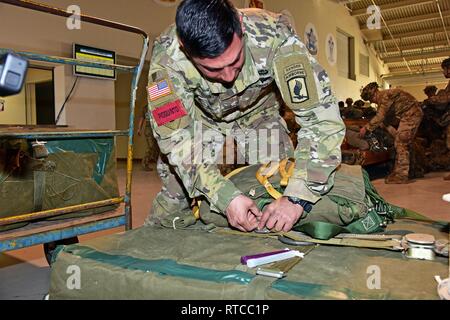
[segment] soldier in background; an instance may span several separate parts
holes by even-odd
[[[153,135],[149,119],[148,110],[147,104],[143,109],[142,113],[139,120],[138,130],[137,134],[142,137],[142,133],[144,133],[146,144],[146,149],[145,154],[142,160],[142,168],[146,171],[153,171],[153,167],[152,165],[156,163],[159,155],[159,150],[156,142]]]
[[[392,89],[380,91],[377,82],[372,82],[363,89],[361,96],[362,99],[378,105],[377,114],[373,117],[369,123],[360,130],[360,136],[364,137],[368,131],[372,132],[383,124],[387,114],[391,111],[395,113],[395,117],[399,120],[399,124],[395,138],[396,159],[393,171],[384,181],[388,184],[400,184],[409,182],[410,154],[410,150],[418,129],[423,117],[423,112],[418,101],[413,96],[406,92],[399,89]]]
[[[434,96],[432,96],[425,100],[423,104],[428,108],[432,109],[433,113],[437,113],[437,121],[438,125],[444,128],[445,142],[446,140],[447,150],[450,150],[450,91],[450,80],[449,83],[445,89],[441,90]],[[450,58],[448,58],[443,61],[441,65],[443,72],[444,76],[448,79],[450,79]],[[443,179],[450,180],[450,173]]]
[[[361,110],[354,105],[353,100],[352,98],[347,98],[345,102],[346,103],[346,107],[344,110],[344,115],[346,119],[361,119],[363,118],[363,114],[362,110]]]
[[[434,96],[435,96],[438,89],[436,86],[432,85],[428,86],[426,86],[424,90],[424,92],[428,98],[429,99]]]
[[[156,39],[150,66],[148,91],[152,127],[162,153],[166,156],[159,159],[158,168],[164,186],[154,201],[147,224],[157,224],[165,216],[175,213],[189,212],[192,198],[201,197],[227,218],[231,226],[243,231],[267,228],[277,231],[289,231],[300,218],[305,215],[304,208],[318,201],[333,185],[334,172],[341,162],[341,145],[346,132],[327,73],[310,54],[290,25],[286,16],[262,10],[238,10],[227,0],[183,0],[178,8],[176,18],[176,25],[171,26]],[[234,132],[243,132],[244,139],[236,139],[236,143],[244,147],[246,158],[264,148],[259,142],[255,151],[246,146],[255,139],[249,133],[265,130],[279,152],[279,158],[295,157],[297,164],[283,197],[269,205],[264,212],[260,212],[253,200],[245,196],[231,181],[220,174],[216,163],[205,162],[195,163],[191,160],[203,159],[201,153],[208,152],[213,155],[223,147],[220,138]],[[279,91],[286,106],[292,110],[301,128],[298,135],[300,145],[295,151],[289,138],[285,122],[279,114],[281,104],[275,99]],[[203,148],[192,148],[197,127],[217,133],[217,139],[203,140]],[[264,162],[271,159],[260,157],[258,162]]]

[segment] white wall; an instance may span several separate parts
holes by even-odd
[[[2,112],[0,112],[0,124],[19,125],[34,124],[36,119],[35,114],[35,107],[29,106],[29,114],[27,119],[26,99],[27,91],[26,93],[27,86],[25,85],[21,92],[17,95],[0,99],[5,101],[5,110]],[[30,68],[27,73],[25,81],[26,84],[30,84],[32,87],[35,83],[42,82],[52,80],[52,71]]]
[[[1,100],[5,101],[5,110],[0,112],[0,124],[14,125],[17,124],[26,124],[26,115],[25,102],[26,100],[25,89],[23,89],[20,94],[14,96],[3,98],[0,97],[0,101]]]
[[[304,42],[304,31],[307,24],[312,23],[314,24],[318,33],[319,41],[319,50],[317,58],[322,66],[328,73],[332,81],[333,89],[339,100],[344,100],[348,97],[352,97],[355,100],[360,98],[360,88],[372,81],[377,81],[381,74],[387,73],[387,69],[384,69],[379,60],[375,57],[373,52],[364,45],[362,34],[355,18],[350,16],[345,7],[333,1],[329,0],[266,0],[266,9],[277,12],[287,9],[292,15],[296,23],[296,28],[300,37]],[[336,38],[338,28],[355,38],[355,53],[356,81],[344,78],[338,75],[337,65],[332,66],[328,62],[326,55],[326,38],[329,33],[333,33]],[[370,66],[370,77],[363,76],[359,74],[359,52],[369,56]]]
[[[118,55],[138,58],[142,45],[141,36],[97,26],[82,22],[81,30],[67,30],[65,18],[54,16],[0,3],[0,47],[13,49],[19,51],[26,51],[68,57],[72,57],[72,44],[77,43],[116,51]],[[43,3],[65,9],[70,5],[74,4],[79,6],[83,14],[99,17],[135,26],[143,29],[151,36],[151,42],[167,27],[174,22],[176,7],[166,7],[158,5],[153,1],[147,0],[48,0],[38,0]],[[115,99],[114,95],[115,87],[112,81],[81,78],[71,100],[66,104],[66,111],[59,124],[67,124],[76,128],[85,129],[114,129],[121,126],[122,119],[115,120]],[[56,112],[58,112],[66,96],[72,87],[74,80],[71,67],[66,67],[55,72],[55,82]],[[0,123],[9,123],[9,115],[0,112]],[[233,0],[234,4],[240,7],[244,5],[244,0]],[[19,97],[7,99],[19,100]]]
[[[26,81],[26,83],[39,83],[43,82],[52,81],[53,76],[52,74],[52,70],[46,70],[33,68],[29,68],[27,72]]]
[[[406,91],[413,95],[420,102],[426,99],[427,97],[423,91],[427,85],[435,85],[438,89],[438,90],[442,89],[446,89],[447,83],[424,83],[423,85],[405,86],[400,86],[402,85],[396,86],[396,87]]]
[[[304,28],[308,22],[314,23],[319,34],[320,43],[318,60],[328,72],[332,80],[334,89],[339,99],[344,99],[350,96],[354,98],[358,97],[360,87],[375,79],[381,73],[385,73],[376,62],[375,58],[371,57],[371,77],[367,78],[359,75],[359,52],[367,53],[356,20],[350,16],[344,7],[330,0],[265,0],[266,8],[273,11],[289,10],[294,16],[300,35],[303,39]],[[140,36],[83,23],[81,30],[67,30],[65,18],[39,13],[5,4],[0,4],[0,47],[67,57],[72,57],[72,46],[74,42],[115,51],[118,55],[138,58],[142,42]],[[176,7],[163,7],[149,0],[94,0],[40,0],[41,2],[64,9],[73,4],[79,5],[83,13],[137,26],[149,33],[153,41],[165,28],[174,22]],[[73,96],[67,105],[60,124],[66,124],[82,129],[114,129],[122,126],[128,119],[116,119],[115,85],[113,81],[82,78],[79,82]],[[329,32],[336,34],[337,27],[356,37],[356,61],[357,81],[350,80],[337,76],[337,67],[328,64],[325,54],[325,38]],[[55,72],[55,95],[57,100],[56,111],[58,112],[74,81],[71,67],[62,67]],[[232,0],[237,7],[243,7],[246,0]],[[6,123],[5,116],[0,114],[0,123]],[[142,154],[142,150],[137,150],[136,154]]]

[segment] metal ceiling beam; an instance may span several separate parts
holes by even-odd
[[[440,64],[431,64],[421,67],[411,67],[411,72],[417,73],[422,72],[437,72],[442,70]],[[389,67],[390,74],[391,73],[400,73],[409,72],[408,68],[406,67],[401,67],[395,68]]]
[[[381,11],[386,11],[393,10],[405,7],[413,6],[417,5],[421,5],[435,2],[435,0],[407,0],[403,1],[395,2],[391,3],[382,5],[379,6]],[[367,8],[364,9],[354,10],[351,12],[351,16],[360,16],[367,15]]]
[[[444,14],[441,8],[441,6],[439,0],[436,0],[436,4],[439,12],[440,14],[441,21],[446,37],[448,43],[450,46],[450,38],[448,33],[447,30],[446,24],[444,18]]]
[[[442,51],[429,52],[413,55],[402,55],[397,57],[393,57],[383,58],[382,60],[387,64],[392,63],[401,62],[405,59],[408,61],[418,60],[430,58],[445,57],[446,57],[450,56],[450,50],[446,50]]]
[[[430,29],[425,29],[417,31],[411,32],[397,33],[393,33],[394,39],[391,39],[393,38],[387,36],[383,36],[383,40],[385,41],[390,41],[403,38],[407,38],[419,36],[429,34],[434,34],[445,33],[445,31],[441,28],[428,28]],[[370,40],[367,42],[372,43],[382,41],[382,40]],[[450,27],[450,25],[447,25],[447,27]]]
[[[447,40],[442,40],[438,41],[424,42],[421,43],[409,45],[403,45],[399,43],[401,47],[402,51],[412,50],[417,49],[421,49],[432,48],[438,46],[447,46],[448,44]],[[394,46],[387,46],[386,48],[386,52],[389,53],[393,53],[398,52],[398,49]]]
[[[399,19],[385,20],[389,27],[390,27],[402,25],[409,24],[426,21],[435,20],[441,19],[440,13],[430,13],[432,14],[418,15]],[[446,17],[450,17],[450,10],[442,12],[444,18]],[[362,25],[360,25],[361,30],[367,30],[369,29],[366,23]],[[380,27],[382,28],[386,28],[384,25]]]

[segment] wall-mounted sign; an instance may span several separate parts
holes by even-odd
[[[255,8],[264,9],[264,1],[262,0],[246,0],[245,3],[245,7],[248,8]]]
[[[163,6],[168,7],[174,6],[178,4],[181,1],[179,0],[152,0],[156,3]]]
[[[116,56],[115,52],[86,46],[78,44],[73,44],[73,54],[74,58],[78,60],[82,60],[88,62],[110,64],[115,64],[116,60]],[[74,66],[74,75],[107,79],[116,79],[116,71],[112,70],[90,67],[78,66]]]
[[[329,64],[333,66],[336,64],[337,60],[337,56],[336,39],[334,35],[330,33],[329,33],[326,38],[326,44],[325,42],[326,52],[326,56]]]
[[[319,47],[318,36],[318,34],[315,27],[312,23],[308,23],[306,26],[305,31],[305,44],[309,52],[313,55],[317,55]]]

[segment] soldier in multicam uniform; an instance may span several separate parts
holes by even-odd
[[[423,117],[423,112],[418,101],[413,96],[406,92],[399,89],[392,89],[380,91],[377,82],[372,82],[363,89],[361,96],[362,99],[378,105],[377,113],[365,127],[361,128],[360,135],[362,137],[366,136],[367,130],[371,132],[382,125],[387,115],[391,112],[395,113],[395,117],[400,121],[395,138],[396,161],[392,172],[384,181],[389,184],[400,184],[409,182],[410,154],[410,150],[418,129]]]
[[[439,115],[437,122],[440,126],[445,128],[445,132],[447,149],[450,150],[450,81],[445,89],[441,90],[435,95],[430,97],[424,101],[424,105],[428,108],[432,108],[434,113]],[[450,58],[446,58],[441,65],[444,75],[447,79],[450,79]],[[450,173],[443,179],[450,180]]]
[[[436,93],[438,89],[437,87],[433,85],[430,85],[425,87],[424,92],[428,98],[430,98],[436,95]]]
[[[155,41],[149,76],[149,104],[154,135],[164,156],[157,163],[164,187],[154,201],[147,225],[157,224],[163,217],[175,213],[189,212],[192,198],[202,198],[226,217],[230,225],[242,231],[251,231],[264,228],[288,231],[302,217],[305,206],[319,201],[322,195],[330,190],[334,182],[334,173],[341,161],[340,147],[345,133],[345,127],[339,113],[336,99],[331,90],[329,77],[299,39],[284,15],[256,9],[238,10],[227,0],[184,0],[177,10],[176,24],[170,27]],[[249,163],[257,154],[259,163],[295,156],[296,167],[283,198],[274,202],[263,212],[229,180],[221,175],[217,166],[225,135],[228,139],[231,133]],[[294,112],[300,128],[298,148],[294,150],[284,121],[279,114],[280,105],[276,94],[280,92],[284,102]],[[259,154],[265,147],[262,138],[254,135],[254,131],[269,133],[268,145],[279,150],[277,159]],[[211,133],[199,143],[195,138],[201,130]],[[207,152],[215,162],[202,160]],[[250,149],[253,144],[258,141],[258,148]]]

